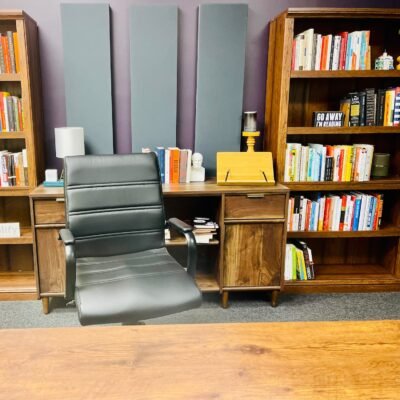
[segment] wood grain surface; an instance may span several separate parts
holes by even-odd
[[[13,400],[60,399],[137,399],[297,399],[398,399],[400,391],[400,321],[370,321],[366,322],[319,322],[228,324],[77,328],[2,330],[0,334],[0,397]]]

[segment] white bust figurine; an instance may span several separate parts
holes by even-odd
[[[191,169],[190,182],[201,182],[205,181],[205,169],[206,168],[202,167],[203,158],[202,154],[198,153],[194,153],[192,156],[192,165]]]

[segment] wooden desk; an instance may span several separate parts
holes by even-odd
[[[248,324],[170,325],[123,327],[70,328],[4,330],[0,331],[0,397],[13,400],[72,399],[76,400],[127,399],[174,399],[264,399],[295,400],[310,399],[364,399],[400,399],[400,321],[372,321],[365,322],[254,323]]]
[[[221,293],[223,306],[228,307],[228,292],[238,290],[272,290],[272,305],[276,305],[283,278],[284,259],[286,238],[286,219],[288,195],[288,189],[282,185],[268,186],[219,186],[212,182],[163,185],[164,201],[167,218],[177,217],[183,220],[191,220],[197,216],[210,217],[220,225],[218,237],[209,244],[199,246],[199,257],[197,283],[202,291],[215,291]],[[64,247],[58,239],[58,231],[65,226],[64,194],[62,188],[46,188],[40,185],[30,195],[34,243],[35,266],[39,293],[42,299],[44,312],[47,314],[49,297],[64,295],[65,273]],[[184,251],[185,241],[180,237],[166,242],[169,250],[178,260]]]

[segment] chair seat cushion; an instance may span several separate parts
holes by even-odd
[[[80,321],[82,325],[120,322],[131,323],[146,319],[153,318],[194,308],[201,305],[201,294],[193,279],[175,259],[167,252],[166,247],[128,254],[104,257],[77,258],[76,289],[75,295]]]

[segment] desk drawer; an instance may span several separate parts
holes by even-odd
[[[281,194],[277,195],[258,193],[243,195],[232,196],[234,195],[229,195],[225,197],[225,218],[230,219],[249,219],[253,220],[264,219],[279,219],[285,217],[285,206],[286,196]]]
[[[59,199],[43,200],[34,200],[35,225],[46,224],[65,224],[65,205],[63,199]]]

